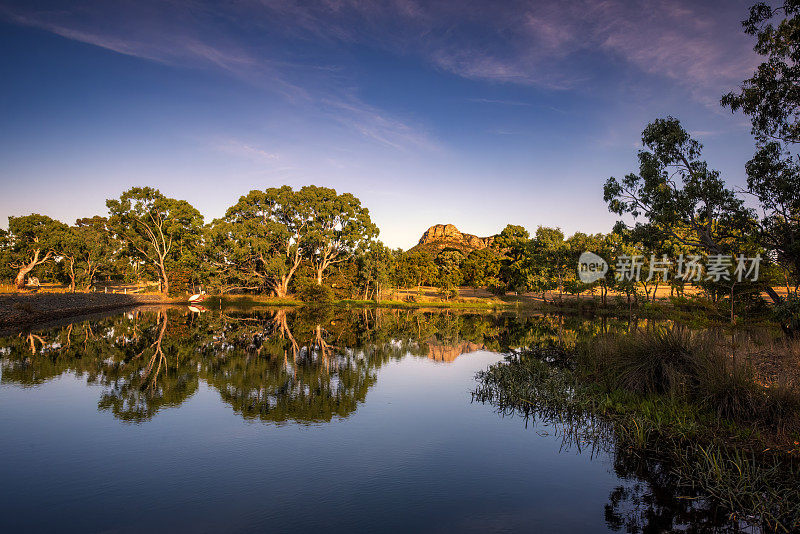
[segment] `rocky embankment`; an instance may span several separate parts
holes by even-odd
[[[89,313],[145,304],[167,303],[160,295],[111,294],[101,293],[37,293],[35,294],[10,294],[0,295],[0,326],[32,324],[45,321]]]

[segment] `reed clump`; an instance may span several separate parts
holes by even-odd
[[[750,340],[737,340],[718,332],[699,332],[676,328],[660,328],[652,331],[599,337],[582,345],[576,353],[576,367],[583,382],[594,382],[607,392],[622,391],[641,396],[658,395],[675,402],[693,405],[700,411],[716,415],[720,424],[727,422],[748,427],[775,441],[787,440],[800,432],[800,386],[790,375],[782,374],[767,382],[759,377],[754,362],[754,357],[778,360],[792,356],[785,351],[764,355],[760,346]]]

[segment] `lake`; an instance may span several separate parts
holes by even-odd
[[[245,532],[249,531],[590,532],[662,530],[701,520],[725,529],[725,519],[670,490],[668,469],[656,462],[568,440],[550,424],[499,412],[494,406],[473,400],[477,374],[515,348],[543,340],[571,341],[615,329],[648,328],[648,323],[604,318],[360,309],[191,311],[185,308],[154,308],[80,319],[0,336],[0,493],[0,531],[155,532]]]

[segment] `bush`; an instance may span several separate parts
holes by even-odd
[[[778,322],[791,332],[794,333],[800,331],[800,298],[789,296],[789,297],[776,306],[773,312],[775,320]]]
[[[602,379],[610,389],[622,389],[640,394],[654,393],[675,395],[685,393],[690,381],[694,381],[693,372],[696,356],[702,349],[700,341],[689,333],[678,330],[659,329],[654,332],[637,332],[625,335],[599,337],[585,348],[588,352],[587,357],[593,360],[593,364],[600,373]]]
[[[459,295],[458,289],[449,287],[440,288],[438,293],[440,297],[448,301],[457,298]]]
[[[302,285],[298,293],[299,298],[303,301],[310,304],[330,304],[334,299],[334,295],[333,291],[329,286],[317,284],[316,281],[310,281]]]
[[[489,285],[488,290],[493,294],[497,296],[503,296],[507,293],[507,288],[505,284],[499,283],[497,284]]]

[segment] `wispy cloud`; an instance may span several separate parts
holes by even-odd
[[[618,60],[648,75],[661,76],[688,90],[698,102],[717,103],[720,92],[748,75],[756,63],[749,39],[739,30],[739,20],[745,16],[748,0],[722,0],[713,3],[684,0],[577,0],[567,3],[513,0],[499,4],[491,1],[422,3],[414,0],[330,0],[310,3],[297,0],[244,0],[225,4],[208,0],[121,0],[115,1],[85,0],[71,7],[37,8],[26,0],[10,0],[0,13],[6,19],[125,54],[174,65],[216,68],[276,92],[287,99],[338,110],[343,120],[368,138],[392,146],[419,140],[407,124],[358,100],[352,92],[354,74],[348,70],[349,52],[338,43],[381,49],[400,56],[415,56],[440,70],[468,79],[495,83],[537,86],[553,90],[592,90],[596,81],[608,75],[602,68]]]
[[[212,147],[218,151],[234,155],[241,156],[251,159],[266,161],[276,161],[280,159],[279,154],[265,150],[251,144],[243,142],[237,139],[226,139],[228,140],[217,141],[212,143]]]
[[[530,107],[532,104],[528,102],[517,101],[496,99],[480,98],[469,98],[465,100],[469,102],[488,104],[495,104],[509,106],[519,106]]]
[[[365,104],[353,96],[349,99],[324,99],[323,103],[331,116],[334,120],[355,130],[364,136],[385,146],[400,150],[411,149],[440,150],[440,145],[432,137],[419,127],[414,127],[405,122],[390,116],[371,106]]]

